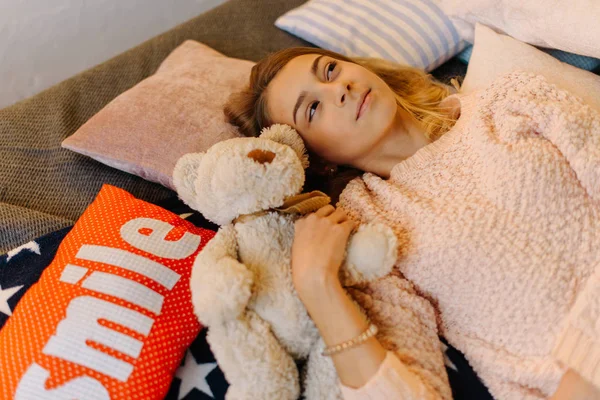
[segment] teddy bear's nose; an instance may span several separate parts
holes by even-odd
[[[261,164],[270,163],[272,162],[276,155],[276,154],[270,151],[258,149],[257,149],[250,151],[247,155],[248,157]]]

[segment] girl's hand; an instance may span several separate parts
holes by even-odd
[[[560,382],[558,389],[550,399],[551,400],[583,400],[600,399],[600,389],[596,387],[591,383],[586,380],[574,370],[568,369]]]
[[[338,272],[345,255],[348,239],[355,225],[353,221],[349,220],[345,212],[341,209],[336,209],[332,206],[328,205],[309,215],[295,222],[295,236],[292,248],[292,273],[294,285],[301,299],[305,301],[313,297],[319,292],[323,290],[323,285],[330,284],[339,284]]]

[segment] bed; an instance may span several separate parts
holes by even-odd
[[[61,147],[61,142],[118,95],[152,74],[168,54],[186,40],[192,39],[212,47],[228,56],[256,61],[273,51],[292,46],[314,46],[275,27],[274,21],[287,11],[302,4],[305,0],[231,0],[95,67],[79,74],[39,94],[0,111],[0,254],[41,237],[53,244],[45,255],[49,261],[56,250],[57,245],[96,196],[103,184],[107,183],[126,190],[136,197],[181,213],[189,211],[177,198],[174,192],[162,186],[110,167]],[[458,350],[448,347],[446,351],[447,368],[455,398],[491,398]],[[183,394],[184,379],[175,380],[166,398],[192,399],[222,398],[226,387],[225,379],[217,373],[212,378],[211,394],[193,387]],[[449,83],[451,78],[465,76],[467,66],[455,57],[434,70],[432,74],[443,82]],[[211,359],[210,350],[206,344],[204,331],[193,344],[192,351],[196,359]],[[33,274],[39,274],[41,266]],[[27,259],[21,261],[26,266]]]

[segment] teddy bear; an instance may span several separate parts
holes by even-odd
[[[220,227],[216,235],[198,255],[194,262],[190,282],[193,306],[198,320],[208,328],[207,340],[223,373],[230,385],[226,396],[228,400],[249,399],[297,400],[301,394],[301,386],[307,400],[341,399],[338,377],[332,360],[322,354],[325,345],[293,285],[291,269],[291,250],[294,237],[294,221],[330,203],[329,197],[320,192],[302,193],[308,161],[307,151],[301,138],[295,130],[287,125],[275,124],[263,130],[258,138],[240,137],[217,143],[205,152],[186,154],[178,160],[173,173],[174,185],[180,199]],[[340,268],[340,281],[346,286],[375,280],[390,273],[397,258],[397,239],[391,229],[382,223],[360,225],[349,239],[345,260]]]

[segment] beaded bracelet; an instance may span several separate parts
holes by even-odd
[[[346,350],[357,346],[363,343],[370,338],[374,336],[378,333],[378,329],[376,325],[371,323],[369,327],[363,333],[356,337],[352,339],[342,343],[332,346],[325,348],[322,353],[323,356],[330,356],[341,352]]]

